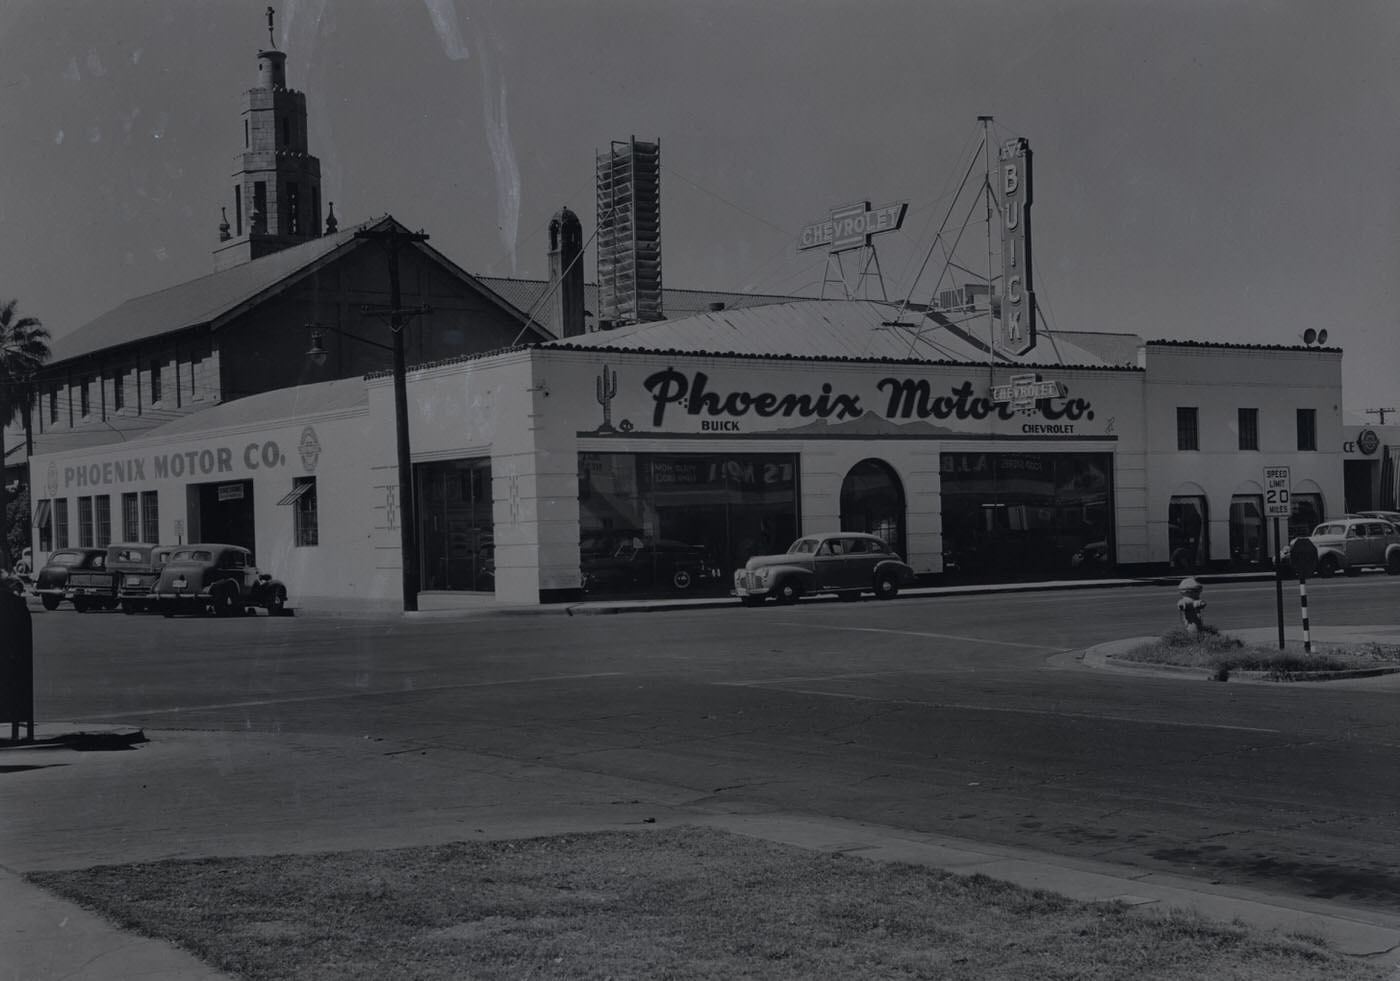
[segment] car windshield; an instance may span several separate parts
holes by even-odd
[[[82,554],[73,552],[57,552],[52,555],[49,560],[49,564],[60,566],[73,566],[80,565],[82,561]]]
[[[792,544],[788,550],[788,554],[809,554],[814,551],[818,543],[817,539],[804,538],[796,541]]]
[[[170,561],[208,561],[212,558],[212,554],[208,550],[196,549],[182,549],[174,552],[170,557]]]
[[[1329,523],[1320,525],[1315,528],[1313,532],[1314,536],[1333,535],[1344,535],[1346,531],[1346,526],[1342,524]]]

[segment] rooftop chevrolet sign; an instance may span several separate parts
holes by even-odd
[[[870,235],[900,229],[907,207],[907,201],[885,205],[872,209],[869,201],[834,209],[826,219],[805,226],[801,234],[800,251],[824,247],[833,253],[868,245]]]

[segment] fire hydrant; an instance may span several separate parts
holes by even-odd
[[[1179,584],[1180,598],[1177,603],[1187,635],[1196,638],[1204,627],[1203,612],[1207,604],[1202,598],[1203,586],[1193,577],[1188,577]]]

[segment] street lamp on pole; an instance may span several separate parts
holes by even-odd
[[[317,325],[308,325],[312,330],[311,348],[307,355],[322,364],[325,357],[319,332],[327,330],[393,352],[393,375],[398,483],[396,504],[391,513],[391,520],[397,520],[400,533],[402,572],[402,607],[405,612],[417,611],[421,577],[419,565],[417,517],[413,493],[406,387],[406,370],[403,331],[410,317],[431,312],[428,306],[402,307],[399,268],[399,254],[404,245],[428,240],[424,232],[407,232],[391,225],[387,228],[361,230],[354,233],[355,238],[377,241],[385,248],[389,262],[390,302],[388,307],[362,306],[361,313],[386,317],[392,336],[392,347],[333,328]]]

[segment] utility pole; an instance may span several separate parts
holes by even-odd
[[[1397,409],[1393,407],[1385,408],[1365,409],[1366,414],[1375,415],[1379,415],[1379,425],[1385,426],[1386,413],[1396,413]]]
[[[406,370],[403,331],[409,317],[430,312],[427,306],[402,309],[399,269],[399,252],[407,245],[428,240],[428,235],[422,232],[406,232],[392,225],[388,228],[356,231],[354,238],[377,241],[386,251],[389,262],[390,304],[388,308],[368,306],[362,308],[363,313],[387,316],[393,339],[393,372],[398,480],[398,517],[400,528],[402,570],[403,611],[417,611],[421,579],[419,563],[416,505],[413,494],[406,388]]]

